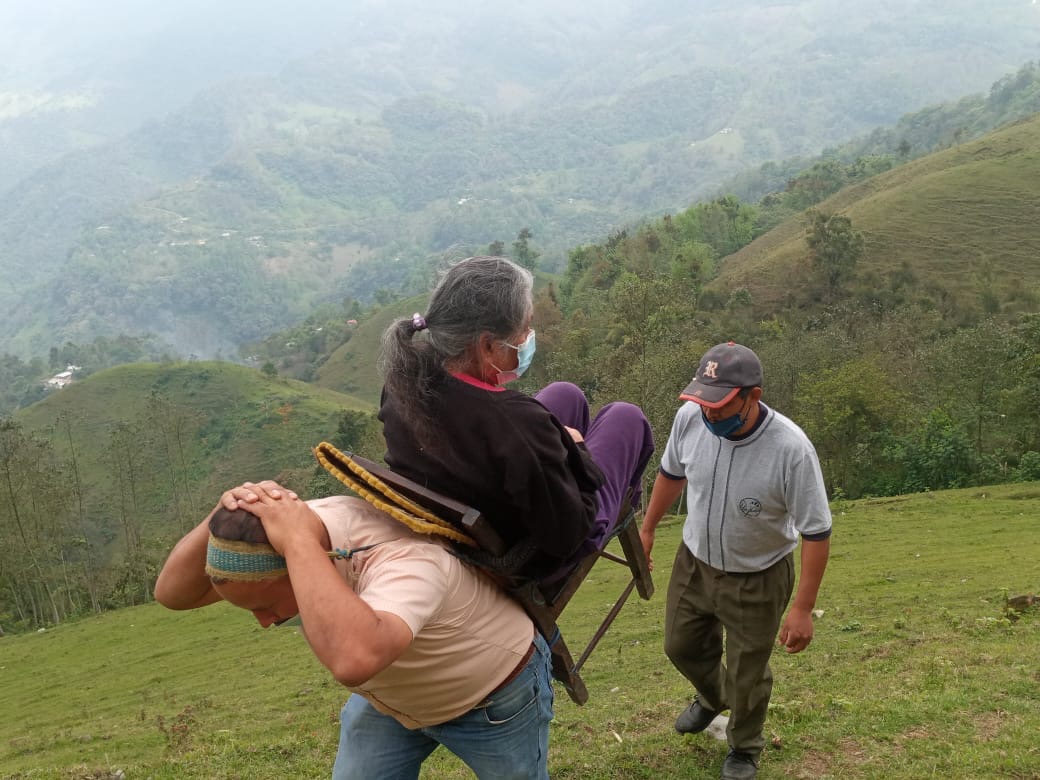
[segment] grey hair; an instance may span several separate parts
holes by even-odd
[[[482,333],[490,333],[494,338],[506,339],[516,335],[524,326],[532,307],[533,276],[528,270],[503,257],[479,256],[464,259],[448,269],[434,289],[424,318],[427,326],[424,337],[413,338],[418,332],[410,316],[395,320],[383,334],[379,364],[387,397],[392,399],[405,421],[425,446],[434,441],[430,403],[446,374],[445,363],[463,358],[468,350],[478,343]]]

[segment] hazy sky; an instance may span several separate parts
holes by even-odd
[[[194,46],[193,40],[215,38],[227,41],[254,37],[255,62],[263,63],[305,52],[321,33],[321,25],[313,24],[316,9],[329,3],[306,2],[293,4],[292,24],[278,26],[276,11],[284,16],[285,8],[272,3],[249,3],[238,0],[221,0],[215,3],[187,0],[168,3],[144,3],[127,0],[100,0],[91,4],[77,0],[46,0],[39,2],[0,0],[0,83],[8,89],[54,89],[56,83],[74,83],[78,78],[95,77],[126,61],[146,56],[152,46],[153,55],[160,56],[169,42],[179,39],[188,51]],[[273,53],[270,48],[275,37],[285,41]]]
[[[0,0],[0,84],[9,90],[13,87],[43,89],[55,78],[72,79],[77,67],[94,72],[109,64],[129,59],[163,37],[178,38],[188,47],[195,40],[241,41],[250,45],[234,48],[252,52],[251,62],[242,62],[243,70],[252,65],[268,66],[344,39],[361,25],[378,20],[405,19],[416,14],[458,20],[498,13],[496,5],[476,0],[436,0],[427,3],[414,0],[344,0],[295,0],[291,3],[271,0],[178,0],[166,3],[125,0]],[[527,0],[522,7],[506,7],[505,15],[539,14],[551,8],[555,17],[564,17],[601,6],[596,12],[607,19],[629,3],[610,0],[580,4],[555,3],[544,0]]]

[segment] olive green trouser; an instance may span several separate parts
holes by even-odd
[[[702,705],[714,711],[730,710],[727,738],[731,748],[758,756],[764,746],[763,729],[772,688],[772,674],[768,661],[775,644],[781,620],[792,593],[794,582],[793,554],[788,555],[766,570],[748,574],[724,572],[713,568],[695,558],[685,544],[680,544],[668,588],[665,621],[665,652],[676,667],[695,687]],[[723,659],[723,629],[725,633],[725,663]]]

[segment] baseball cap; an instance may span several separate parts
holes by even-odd
[[[718,408],[729,402],[742,388],[762,385],[762,368],[758,357],[752,350],[742,345],[730,341],[713,347],[703,355],[693,380],[680,394],[680,399],[694,402],[709,408]]]

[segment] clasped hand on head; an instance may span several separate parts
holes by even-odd
[[[231,510],[242,509],[254,514],[260,519],[271,546],[280,554],[286,555],[287,548],[295,541],[323,543],[324,527],[318,517],[305,502],[301,501],[296,493],[271,480],[266,480],[258,483],[246,482],[225,492],[221,497],[221,505]]]
[[[221,505],[225,508],[232,511],[239,509],[249,509],[249,507],[240,505],[240,501],[248,505],[256,503],[265,497],[274,500],[279,500],[286,497],[292,500],[298,500],[297,494],[280,486],[277,482],[270,480],[265,480],[258,483],[246,482],[223,493],[220,500]]]

